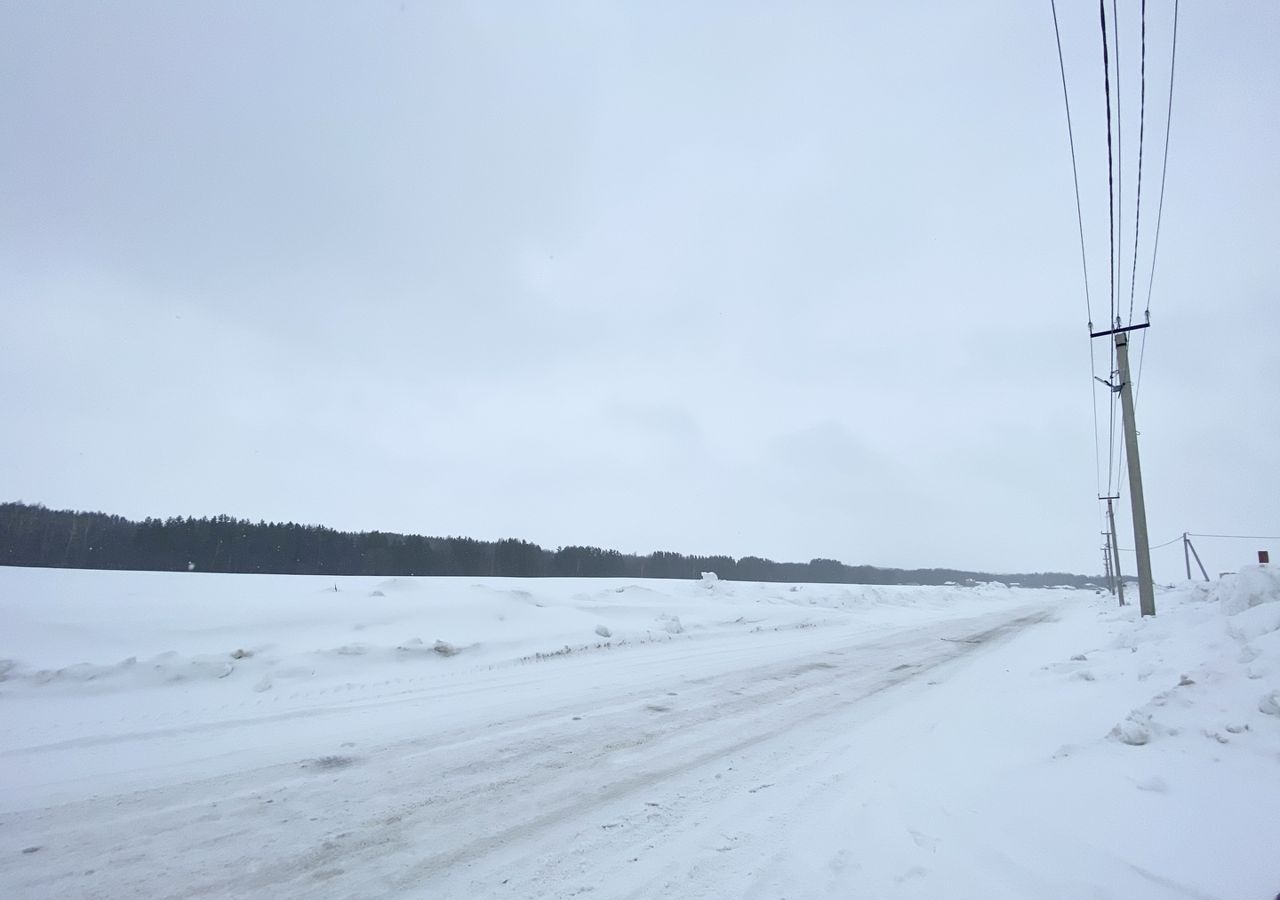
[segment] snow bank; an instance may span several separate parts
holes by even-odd
[[[1270,733],[1274,726],[1259,717],[1278,715],[1275,698],[1280,695],[1280,571],[1265,565],[1247,567],[1218,581],[1163,597],[1158,620],[1131,623],[1117,643],[1138,661],[1135,676],[1144,682],[1158,678],[1170,686],[1158,691],[1114,730],[1112,736],[1132,745],[1144,744],[1155,738],[1192,742],[1205,737],[1220,745],[1238,743],[1256,751],[1280,750],[1280,733]],[[1262,745],[1251,740],[1260,728],[1267,737]]]
[[[860,621],[871,629],[905,621],[929,621],[961,604],[1008,605],[1008,590],[809,585],[729,583],[705,572],[699,581],[590,579],[344,578],[0,568],[0,611],[7,626],[0,638],[0,679],[6,691],[94,693],[218,682],[222,689],[264,691],[282,682],[367,678],[385,669],[389,678],[403,675],[406,666],[498,665],[620,646]]]
[[[1238,573],[1227,575],[1207,588],[1208,598],[1219,602],[1224,613],[1233,616],[1259,605],[1280,603],[1280,570],[1267,565],[1243,567]]]
[[[973,657],[946,676],[908,682],[880,707],[867,703],[846,733],[847,745],[822,752],[826,759],[797,761],[798,772],[769,770],[780,797],[790,776],[813,786],[802,812],[765,838],[756,837],[750,871],[726,861],[713,872],[732,887],[714,896],[982,897],[986,900],[1100,897],[1153,900],[1176,897],[1215,898],[1274,897],[1280,885],[1280,829],[1272,802],[1280,793],[1280,580],[1269,568],[1250,568],[1219,582],[1158,593],[1156,618],[1141,619],[1134,605],[1118,609],[1106,594],[1071,604],[1055,622],[1027,630],[1015,639]],[[753,818],[740,810],[716,823],[726,829]]]

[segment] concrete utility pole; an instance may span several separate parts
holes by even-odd
[[[1108,522],[1110,533],[1110,540],[1113,575],[1120,607],[1125,605],[1123,580],[1121,571],[1114,517],[1113,502],[1116,497],[1106,496]]]
[[[1107,590],[1115,596],[1115,584],[1112,572],[1110,553],[1110,545],[1108,532],[1102,532],[1105,542],[1102,549]]]
[[[1154,593],[1140,463],[1137,441],[1137,432],[1134,412],[1133,387],[1130,377],[1127,331],[1122,330],[1115,333],[1115,340],[1125,438],[1125,446],[1128,466],[1133,526],[1139,584],[1140,610],[1142,616],[1155,616]]]

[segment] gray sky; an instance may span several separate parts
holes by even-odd
[[[995,570],[1101,570],[1086,314],[1068,146],[1049,3],[61,3],[9,2],[0,7],[0,351],[0,498],[133,515],[222,514],[370,529],[708,553]],[[1138,413],[1152,542],[1195,531],[1278,534],[1280,435],[1280,150],[1280,5],[1237,0],[1182,6],[1168,184]],[[1101,52],[1096,5],[1059,2],[1081,175],[1095,320],[1107,317],[1107,190]],[[1144,307],[1163,141],[1172,2],[1148,3],[1148,104],[1137,308]],[[1124,304],[1127,312],[1138,116],[1137,19],[1121,20]],[[1204,547],[1210,568],[1234,568],[1253,545]],[[1178,546],[1156,552],[1156,576],[1172,579],[1182,566]],[[1122,546],[1133,547],[1125,503]]]

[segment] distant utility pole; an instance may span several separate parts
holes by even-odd
[[[1190,580],[1191,576],[1190,563],[1190,556],[1194,556],[1196,562],[1206,582],[1210,581],[1209,577],[1194,547],[1189,538],[1188,534],[1184,532],[1183,538],[1184,546],[1184,558],[1186,562],[1187,579]]]
[[[1120,607],[1125,605],[1123,581],[1121,570],[1114,516],[1113,501],[1119,496],[1106,496],[1106,500],[1112,563],[1112,575],[1115,586],[1114,593],[1118,596]]]
[[[1142,616],[1155,616],[1154,592],[1139,453],[1137,443],[1137,431],[1134,410],[1133,387],[1131,380],[1128,353],[1128,333],[1149,327],[1149,322],[1120,327],[1117,319],[1117,327],[1106,331],[1091,333],[1091,337],[1113,336],[1116,353],[1118,384],[1112,386],[1112,390],[1120,394],[1125,435],[1125,444],[1139,585],[1140,611]]]
[[[1112,575],[1111,567],[1108,532],[1101,532],[1105,542],[1101,549],[1104,561],[1104,567],[1107,590],[1114,595],[1115,591],[1114,582]]]

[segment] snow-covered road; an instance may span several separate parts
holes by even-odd
[[[355,625],[366,642],[316,654],[299,649],[334,645],[334,626],[290,646],[291,625],[221,669],[198,652],[227,622],[194,625],[188,613],[136,640],[182,649],[116,665],[82,662],[56,669],[13,663],[2,699],[11,726],[0,743],[0,893],[17,897],[934,897],[1234,897],[1263,884],[1275,828],[1228,829],[1232,842],[1178,838],[1178,830],[1212,809],[1237,806],[1278,785],[1274,734],[1231,730],[1255,752],[1248,769],[1182,769],[1185,753],[1114,795],[1138,749],[1101,738],[1153,695],[1147,680],[1171,655],[1117,646],[1113,664],[1144,667],[1138,679],[1116,679],[1084,659],[1131,626],[1091,593],[992,589],[863,589],[738,585],[594,585],[542,583],[533,594],[513,585],[471,585],[496,605],[457,602],[506,623],[517,608],[531,607],[546,628],[525,627],[532,641],[459,643],[457,654],[415,652],[408,641],[384,656],[364,602]],[[91,616],[79,600],[28,625],[33,660],[80,651],[76,630]],[[560,639],[598,620],[632,637],[575,644]],[[409,601],[390,602],[373,617],[403,632],[420,591]],[[252,603],[236,616],[267,634],[271,617]],[[431,615],[464,633],[464,617],[441,600]],[[314,585],[306,590],[310,626],[325,618]],[[156,685],[139,668],[186,674]],[[1170,793],[1195,799],[1170,818]]]
[[[806,751],[838,730],[863,700],[1045,617],[1041,606],[867,636],[857,627],[796,628],[774,633],[623,647],[501,667],[406,692],[399,687],[296,711],[156,727],[7,750],[2,759],[12,774],[31,759],[52,776],[95,792],[77,802],[5,816],[4,827],[43,849],[26,855],[20,891],[27,896],[75,893],[214,896],[559,895],[577,878],[584,889],[607,868],[634,866],[660,873],[662,858],[683,857],[690,816],[740,795],[767,791],[778,761]],[[164,773],[201,772],[196,782],[158,776],[151,759],[164,761]],[[68,784],[28,778],[23,789],[69,790]],[[650,890],[629,871],[624,878],[643,896]],[[113,793],[147,783],[150,789]]]

